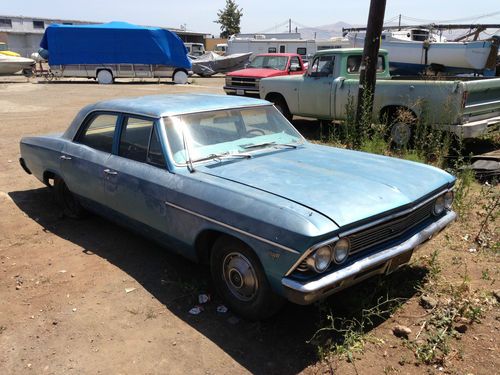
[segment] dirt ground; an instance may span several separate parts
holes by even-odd
[[[371,287],[367,284],[330,298],[324,305],[304,307],[288,304],[273,320],[257,323],[245,322],[229,313],[218,313],[216,309],[221,302],[215,295],[199,316],[190,315],[189,310],[196,304],[199,293],[211,293],[208,270],[170,253],[156,244],[96,216],[79,221],[63,218],[47,188],[32,176],[26,174],[18,164],[20,137],[27,135],[64,131],[80,107],[107,98],[165,93],[206,92],[222,94],[223,78],[195,78],[192,84],[184,86],[152,82],[119,82],[113,85],[102,86],[86,81],[44,83],[19,77],[0,77],[0,374],[224,374],[247,373],[286,374],[299,373],[357,373],[362,374],[411,373],[495,374],[500,366],[499,343],[500,315],[497,304],[486,313],[480,324],[472,325],[457,344],[459,354],[448,361],[444,369],[437,366],[416,366],[411,352],[390,332],[395,323],[411,326],[413,336],[419,329],[420,321],[416,317],[425,315],[414,289],[403,296],[409,299],[397,313],[377,325],[369,334],[377,339],[368,341],[364,352],[357,354],[354,362],[332,359],[318,362],[317,346],[308,342],[320,326],[325,306],[336,308],[358,291]],[[453,256],[460,256],[468,267],[472,285],[490,291],[498,288],[498,265],[496,257],[469,252],[470,243],[465,240],[453,247],[440,263],[449,280],[460,278],[460,272],[448,263]],[[460,236],[462,226],[456,224],[420,249],[424,261],[436,247],[449,248],[448,235]],[[427,271],[416,272],[414,268],[399,273],[406,281],[418,283]],[[316,123],[299,121],[295,124],[306,133]],[[491,275],[489,280],[481,279],[485,266]]]

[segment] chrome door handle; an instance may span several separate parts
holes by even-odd
[[[60,159],[65,160],[72,160],[72,157],[66,155],[62,155],[61,154]]]
[[[118,172],[108,169],[104,169],[104,173],[108,174],[109,175],[117,175],[118,173]]]

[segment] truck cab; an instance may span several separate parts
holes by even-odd
[[[201,43],[184,43],[185,46],[188,52],[186,53],[189,55],[197,57],[202,55],[205,54],[205,49],[203,44]]]
[[[303,75],[306,71],[305,65],[300,55],[291,53],[268,53],[256,55],[245,69],[231,72],[226,75],[226,80],[224,90],[228,95],[241,95],[259,97],[259,81],[264,78],[283,76]]]

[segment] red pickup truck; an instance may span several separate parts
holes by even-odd
[[[301,75],[307,70],[300,55],[291,53],[269,53],[267,54],[260,54],[256,55],[249,65],[244,69],[228,73],[226,76],[224,91],[229,95],[241,95],[259,97],[259,85],[260,79],[264,78],[288,75]]]

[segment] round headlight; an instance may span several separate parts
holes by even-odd
[[[436,200],[434,204],[433,210],[433,214],[436,216],[442,214],[445,208],[445,199],[443,195],[440,195]]]
[[[444,205],[447,210],[451,209],[453,202],[454,198],[454,194],[452,191],[448,191],[444,196]]]
[[[325,271],[329,266],[331,261],[332,255],[332,249],[328,246],[323,246],[314,252],[314,254],[308,259],[309,261],[308,263],[310,267],[312,267],[316,272],[320,273]]]
[[[349,253],[350,247],[350,243],[348,239],[344,238],[338,241],[335,245],[334,250],[334,259],[335,263],[340,264],[344,262],[346,260]]]

